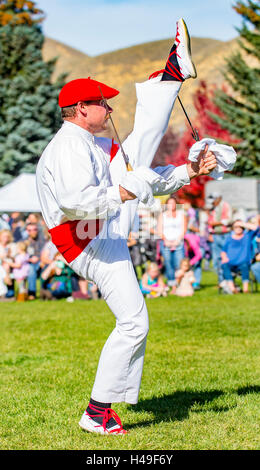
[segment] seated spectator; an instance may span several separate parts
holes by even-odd
[[[253,264],[252,263],[251,269],[255,277],[257,282],[260,283],[260,248],[259,251],[255,256]]]
[[[12,223],[11,228],[13,236],[13,239],[15,243],[21,241],[23,241],[26,237],[27,236],[26,231],[25,222],[23,219],[22,215],[18,215],[17,217],[12,219]]]
[[[6,299],[7,288],[6,283],[6,272],[0,262],[0,300],[3,301]]]
[[[175,294],[182,297],[191,296],[194,294],[193,284],[195,281],[195,277],[193,272],[191,269],[190,262],[188,258],[183,258],[180,264],[180,268],[176,273],[176,280],[177,284]]]
[[[159,267],[156,263],[152,262],[148,267],[146,271],[143,275],[140,284],[141,290],[143,294],[150,298],[162,296],[166,296],[169,288],[165,283],[162,275],[161,275]]]
[[[244,223],[242,220],[235,220],[232,225],[232,232],[228,237],[224,245],[221,253],[223,273],[228,287],[227,293],[237,293],[233,278],[233,273],[240,273],[242,277],[243,289],[243,293],[248,293],[250,264],[253,257],[252,248],[252,241],[259,229],[257,224]]]
[[[27,252],[29,255],[29,259],[30,267],[28,277],[28,299],[33,301],[36,297],[36,283],[37,279],[40,275],[41,268],[40,265],[41,252],[44,245],[45,245],[45,241],[39,233],[37,225],[33,223],[29,223],[26,228],[28,236],[27,243]]]
[[[6,297],[15,300],[14,293],[14,282],[11,276],[11,270],[9,262],[12,262],[16,253],[16,245],[13,241],[11,230],[4,229],[0,231],[0,261],[4,270],[6,274],[6,280],[7,290]]]
[[[52,243],[50,234],[47,232],[45,239],[45,244],[44,244],[40,254],[40,265],[41,269],[43,269],[49,265],[53,260],[57,252],[57,250],[56,246]]]
[[[25,242],[17,242],[17,254],[15,257],[14,262],[9,262],[9,266],[13,269],[12,274],[18,285],[18,295],[17,300],[22,301],[26,300],[27,294],[26,283],[30,267],[29,261],[29,256],[27,252],[27,247]]]
[[[61,254],[57,252],[54,258],[53,262],[48,265],[41,274],[41,278],[46,281],[45,285],[45,289],[41,289],[41,298],[50,300],[51,299],[58,299],[67,298],[71,296],[72,292],[72,284],[71,280],[73,273],[72,269],[68,266]]]
[[[44,239],[46,238],[46,230],[48,230],[40,214],[36,213],[30,213],[26,219],[27,220],[25,222],[27,227],[29,224],[36,225],[38,230],[38,237]],[[24,237],[26,238],[28,235],[25,231]]]
[[[253,241],[254,243],[254,256],[251,267],[251,270],[253,273],[257,282],[260,283],[260,229]],[[252,222],[258,223],[258,227],[260,224],[260,215],[256,217],[255,217],[253,221]]]

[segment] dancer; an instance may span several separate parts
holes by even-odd
[[[64,123],[45,150],[37,166],[37,185],[43,216],[51,234],[53,242],[74,271],[80,276],[95,283],[116,318],[116,325],[102,350],[89,404],[79,423],[82,429],[97,433],[122,435],[126,433],[117,414],[111,408],[111,404],[116,402],[137,403],[141,379],[148,326],[148,316],[144,298],[140,290],[127,247],[127,240],[138,201],[152,205],[154,193],[175,191],[198,175],[209,174],[216,165],[215,156],[205,148],[201,153],[198,161],[175,167],[171,165],[154,171],[149,168],[162,137],[166,131],[173,106],[183,81],[197,74],[191,59],[188,30],[182,18],[177,23],[176,39],[164,71],[153,75],[150,80],[136,85],[137,104],[133,131],[123,143],[124,152],[128,155],[133,171],[127,172],[121,150],[111,139],[96,137],[96,133],[106,130],[112,108],[104,103],[102,96],[107,100],[119,94],[117,90],[89,78],[70,81],[62,89],[58,98]]]

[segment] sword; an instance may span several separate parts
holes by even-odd
[[[130,163],[129,162],[129,158],[125,153],[120,139],[116,129],[110,112],[109,111],[107,103],[107,100],[105,99],[100,86],[97,88],[99,88],[101,95],[105,105],[106,110],[109,116],[111,123],[113,127],[114,131],[117,141],[119,144],[124,160],[126,165],[127,171],[133,171],[133,169]]]
[[[193,127],[186,111],[179,96],[178,95],[178,99],[184,113],[192,130],[192,132],[191,134],[193,138],[195,141],[199,141],[200,140],[199,137],[198,130],[193,128]]]

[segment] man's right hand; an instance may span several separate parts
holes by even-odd
[[[120,185],[119,186],[119,190],[121,199],[123,203],[128,200],[132,200],[136,199],[136,195],[127,190]]]
[[[150,206],[154,203],[153,192],[152,194],[152,189],[149,183],[148,183],[140,177],[140,175],[136,176],[135,171],[128,171],[124,176],[121,181],[119,186],[120,194],[122,201],[123,202],[137,198],[141,202]],[[122,190],[122,195],[121,193]]]

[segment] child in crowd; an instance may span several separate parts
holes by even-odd
[[[162,275],[158,266],[156,262],[151,262],[148,267],[145,273],[144,273],[140,282],[141,292],[149,298],[152,298],[162,296],[167,296],[167,292],[169,288],[165,283]]]
[[[18,295],[17,300],[22,301],[26,300],[27,295],[26,282],[29,272],[30,265],[28,261],[29,259],[29,255],[27,252],[27,247],[26,243],[21,241],[16,244],[17,252],[13,262],[9,262],[9,266],[13,269],[12,273],[12,277],[16,280],[18,287]]]
[[[180,269],[176,272],[175,277],[176,277],[177,285],[175,293],[178,296],[184,297],[188,296],[192,296],[194,292],[193,285],[195,281],[195,277],[193,272],[191,269],[190,262],[188,258],[183,258],[180,264]]]
[[[41,277],[43,281],[46,281],[44,286],[41,290],[41,298],[45,300],[57,299],[66,298],[70,297],[72,293],[72,284],[71,280],[73,272],[71,268],[67,264],[65,260],[61,254],[57,252],[52,263],[49,264],[42,273]]]

